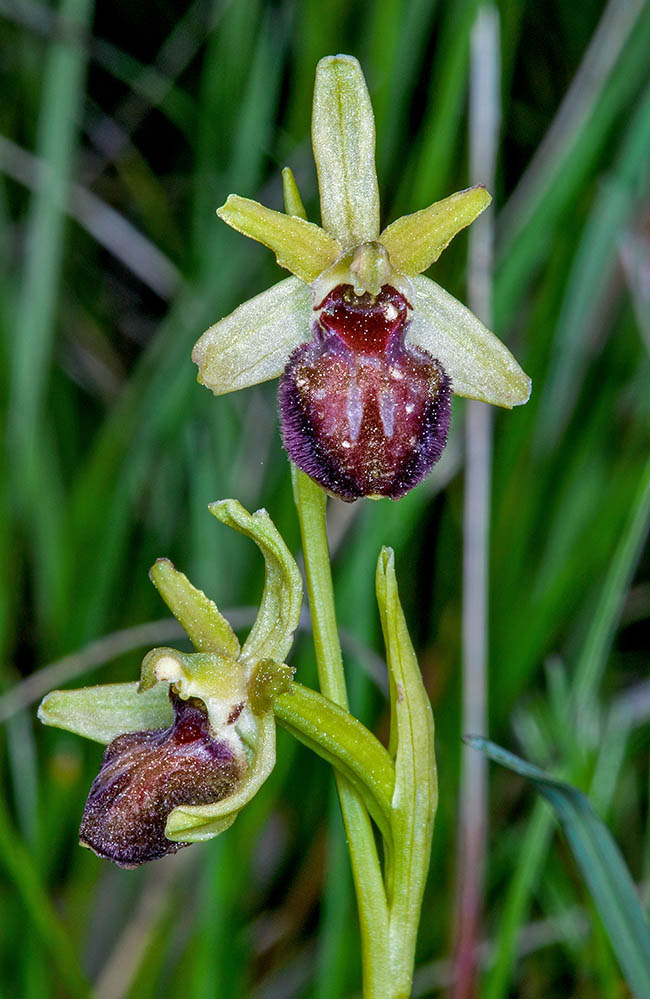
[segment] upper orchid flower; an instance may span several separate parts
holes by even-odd
[[[192,351],[201,382],[218,395],[281,376],[279,398],[284,444],[292,461],[328,491],[348,501],[366,495],[399,498],[422,480],[440,456],[447,438],[452,393],[508,408],[527,402],[531,383],[509,351],[466,307],[421,273],[435,262],[454,236],[473,221],[492,200],[481,185],[461,191],[418,212],[398,219],[381,232],[373,112],[360,64],[348,55],[323,58],[317,66],[313,108],[312,137],[318,176],[323,228],[307,221],[291,171],[283,171],[287,215],[233,194],[217,212],[230,226],[274,250],[279,264],[295,274],[245,303],[206,332]]]

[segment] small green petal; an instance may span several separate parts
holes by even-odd
[[[311,339],[311,325],[313,318],[310,289],[303,281],[292,277],[280,282],[254,298],[247,301],[204,333],[194,347],[192,359],[199,367],[198,380],[218,395],[244,388],[278,377],[282,373],[293,350],[301,344]]]
[[[277,696],[290,688],[296,669],[271,659],[264,659],[257,664],[252,672],[248,686],[248,695],[251,708],[256,715],[261,715],[272,709]]]
[[[290,215],[298,217],[303,219],[307,219],[305,208],[293,173],[290,167],[285,167],[282,171],[283,193],[285,212]]]
[[[452,381],[452,391],[458,395],[508,408],[525,403],[529,399],[531,382],[505,345],[485,327],[473,313],[437,284],[422,275],[412,278],[416,293],[413,317],[407,333],[407,341],[427,350],[432,356],[440,361]]]
[[[194,587],[183,573],[177,570],[169,559],[158,559],[150,571],[150,578],[158,590],[162,598],[184,629],[197,651],[217,654],[236,659],[239,654],[239,642],[230,625],[218,610],[215,604],[200,590]]]
[[[379,232],[380,214],[378,186],[375,165],[375,131],[373,111],[362,70],[357,60],[350,56],[339,55],[322,59],[317,65],[313,104],[312,139],[319,184],[322,222],[324,227],[346,251],[362,243],[376,240]]]
[[[44,724],[60,728],[105,744],[124,733],[166,728],[172,724],[173,713],[168,694],[168,684],[159,684],[147,691],[139,692],[137,683],[99,685],[71,690],[57,690],[46,695],[38,709],[38,718]]]
[[[420,211],[399,218],[384,230],[379,238],[388,251],[392,265],[397,271],[411,276],[422,272],[435,262],[453,238],[464,228],[474,221],[491,202],[491,197],[484,187],[476,186],[459,192]]]
[[[262,659],[272,659],[282,663],[292,645],[293,635],[298,625],[302,600],[302,580],[296,563],[268,514],[263,508],[250,515],[237,500],[227,499],[209,505],[210,512],[222,522],[248,537],[256,543],[265,559],[265,582],[257,618],[242,648],[240,659],[254,666]]]
[[[341,254],[341,247],[324,229],[299,217],[268,209],[256,201],[231,194],[224,205],[216,211],[218,216],[236,230],[270,248],[275,254],[279,265],[289,270],[297,277],[309,284]]]
[[[165,829],[165,836],[170,840],[184,842],[196,842],[213,838],[227,829],[235,820],[241,809],[257,792],[272,771],[275,763],[275,721],[272,711],[259,719],[254,761],[249,768],[235,793],[212,804],[191,806],[181,806],[174,809],[168,817]]]

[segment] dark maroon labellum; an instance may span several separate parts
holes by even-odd
[[[347,501],[370,495],[400,498],[423,479],[440,456],[447,439],[451,408],[451,383],[441,364],[424,350],[405,344],[409,303],[396,289],[385,285],[378,296],[356,296],[351,286],[341,285],[332,290],[325,299],[313,327],[314,340],[295,349],[280,381],[279,398],[284,446],[294,463],[329,492]]]
[[[164,834],[166,818],[178,805],[205,804],[220,800],[233,791],[240,779],[244,768],[225,741],[215,739],[210,730],[205,706],[197,700],[184,701],[170,692],[175,717],[170,729],[138,732],[121,735],[111,742],[105,752],[100,771],[89,792],[80,829],[80,841],[98,855],[123,867],[133,867],[177,851],[188,844],[169,841]]]

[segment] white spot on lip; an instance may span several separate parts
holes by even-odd
[[[415,408],[413,403],[408,403],[405,408],[407,413],[407,414],[411,414],[414,410],[414,408]]]
[[[351,446],[351,442],[349,440],[346,440],[342,441],[342,447],[348,450]]]
[[[403,372],[396,366],[392,366],[390,369],[390,375],[392,379],[397,380],[403,380],[404,376]]]
[[[384,315],[388,321],[392,321],[397,318],[398,314],[399,314],[397,309],[394,304],[390,303],[384,308]]]

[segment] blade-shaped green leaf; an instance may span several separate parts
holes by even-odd
[[[357,60],[350,56],[339,55],[322,59],[317,66],[313,103],[312,140],[319,184],[322,222],[329,234],[335,238],[345,251],[365,242],[376,240],[379,232],[379,197],[375,163],[375,134],[374,117],[363,73]]]
[[[302,600],[302,580],[296,563],[266,510],[261,509],[250,515],[237,500],[227,499],[209,505],[210,512],[222,522],[250,538],[259,548],[265,560],[265,583],[257,618],[242,648],[241,660],[255,665],[262,659],[274,659],[282,663],[291,647],[294,632],[298,624]]]
[[[292,276],[276,284],[266,291],[242,304],[229,315],[212,326],[200,338],[192,351],[192,359],[199,368],[198,380],[217,396],[254,385],[281,375],[293,350],[301,344],[310,340],[313,315],[309,286]]]
[[[476,186],[459,192],[420,211],[399,218],[382,232],[380,240],[388,251],[392,265],[397,271],[407,275],[419,274],[433,264],[455,236],[463,229],[472,223],[491,202],[491,197],[483,186]]]
[[[238,640],[230,625],[213,602],[200,590],[193,586],[185,575],[174,567],[169,559],[158,559],[150,571],[150,577],[166,604],[181,624],[197,651],[217,654],[237,659],[240,649]]]
[[[428,869],[438,795],[432,710],[409,634],[399,597],[392,549],[382,548],[377,565],[376,588],[390,676],[391,704],[390,748],[395,758],[395,788],[392,800],[392,857],[388,865],[391,949],[393,956],[393,973],[399,976],[400,995],[409,995],[421,905]]]
[[[650,930],[644,918],[633,882],[613,837],[593,809],[588,799],[581,791],[563,782],[552,778],[542,770],[490,741],[480,737],[467,737],[467,744],[483,752],[492,760],[531,780],[539,791],[550,802],[561,825],[606,929],[630,989],[638,999],[646,999],[650,994]]]
[[[168,692],[168,684],[161,683],[145,691],[138,691],[138,682],[132,683],[108,684],[69,690],[56,690],[45,696],[38,709],[38,718],[44,724],[60,728],[105,744],[124,733],[165,728],[172,724],[173,714]]]
[[[407,340],[426,350],[441,362],[452,381],[452,389],[456,394],[507,408],[526,403],[530,394],[530,380],[507,348],[471,311],[438,285],[422,275],[411,278],[416,290],[416,299],[413,317],[407,333]]]
[[[290,215],[267,208],[253,200],[231,194],[224,205],[216,211],[218,216],[236,230],[270,248],[275,254],[279,265],[289,270],[297,277],[309,284],[341,254],[342,248],[324,229],[295,215]]]

